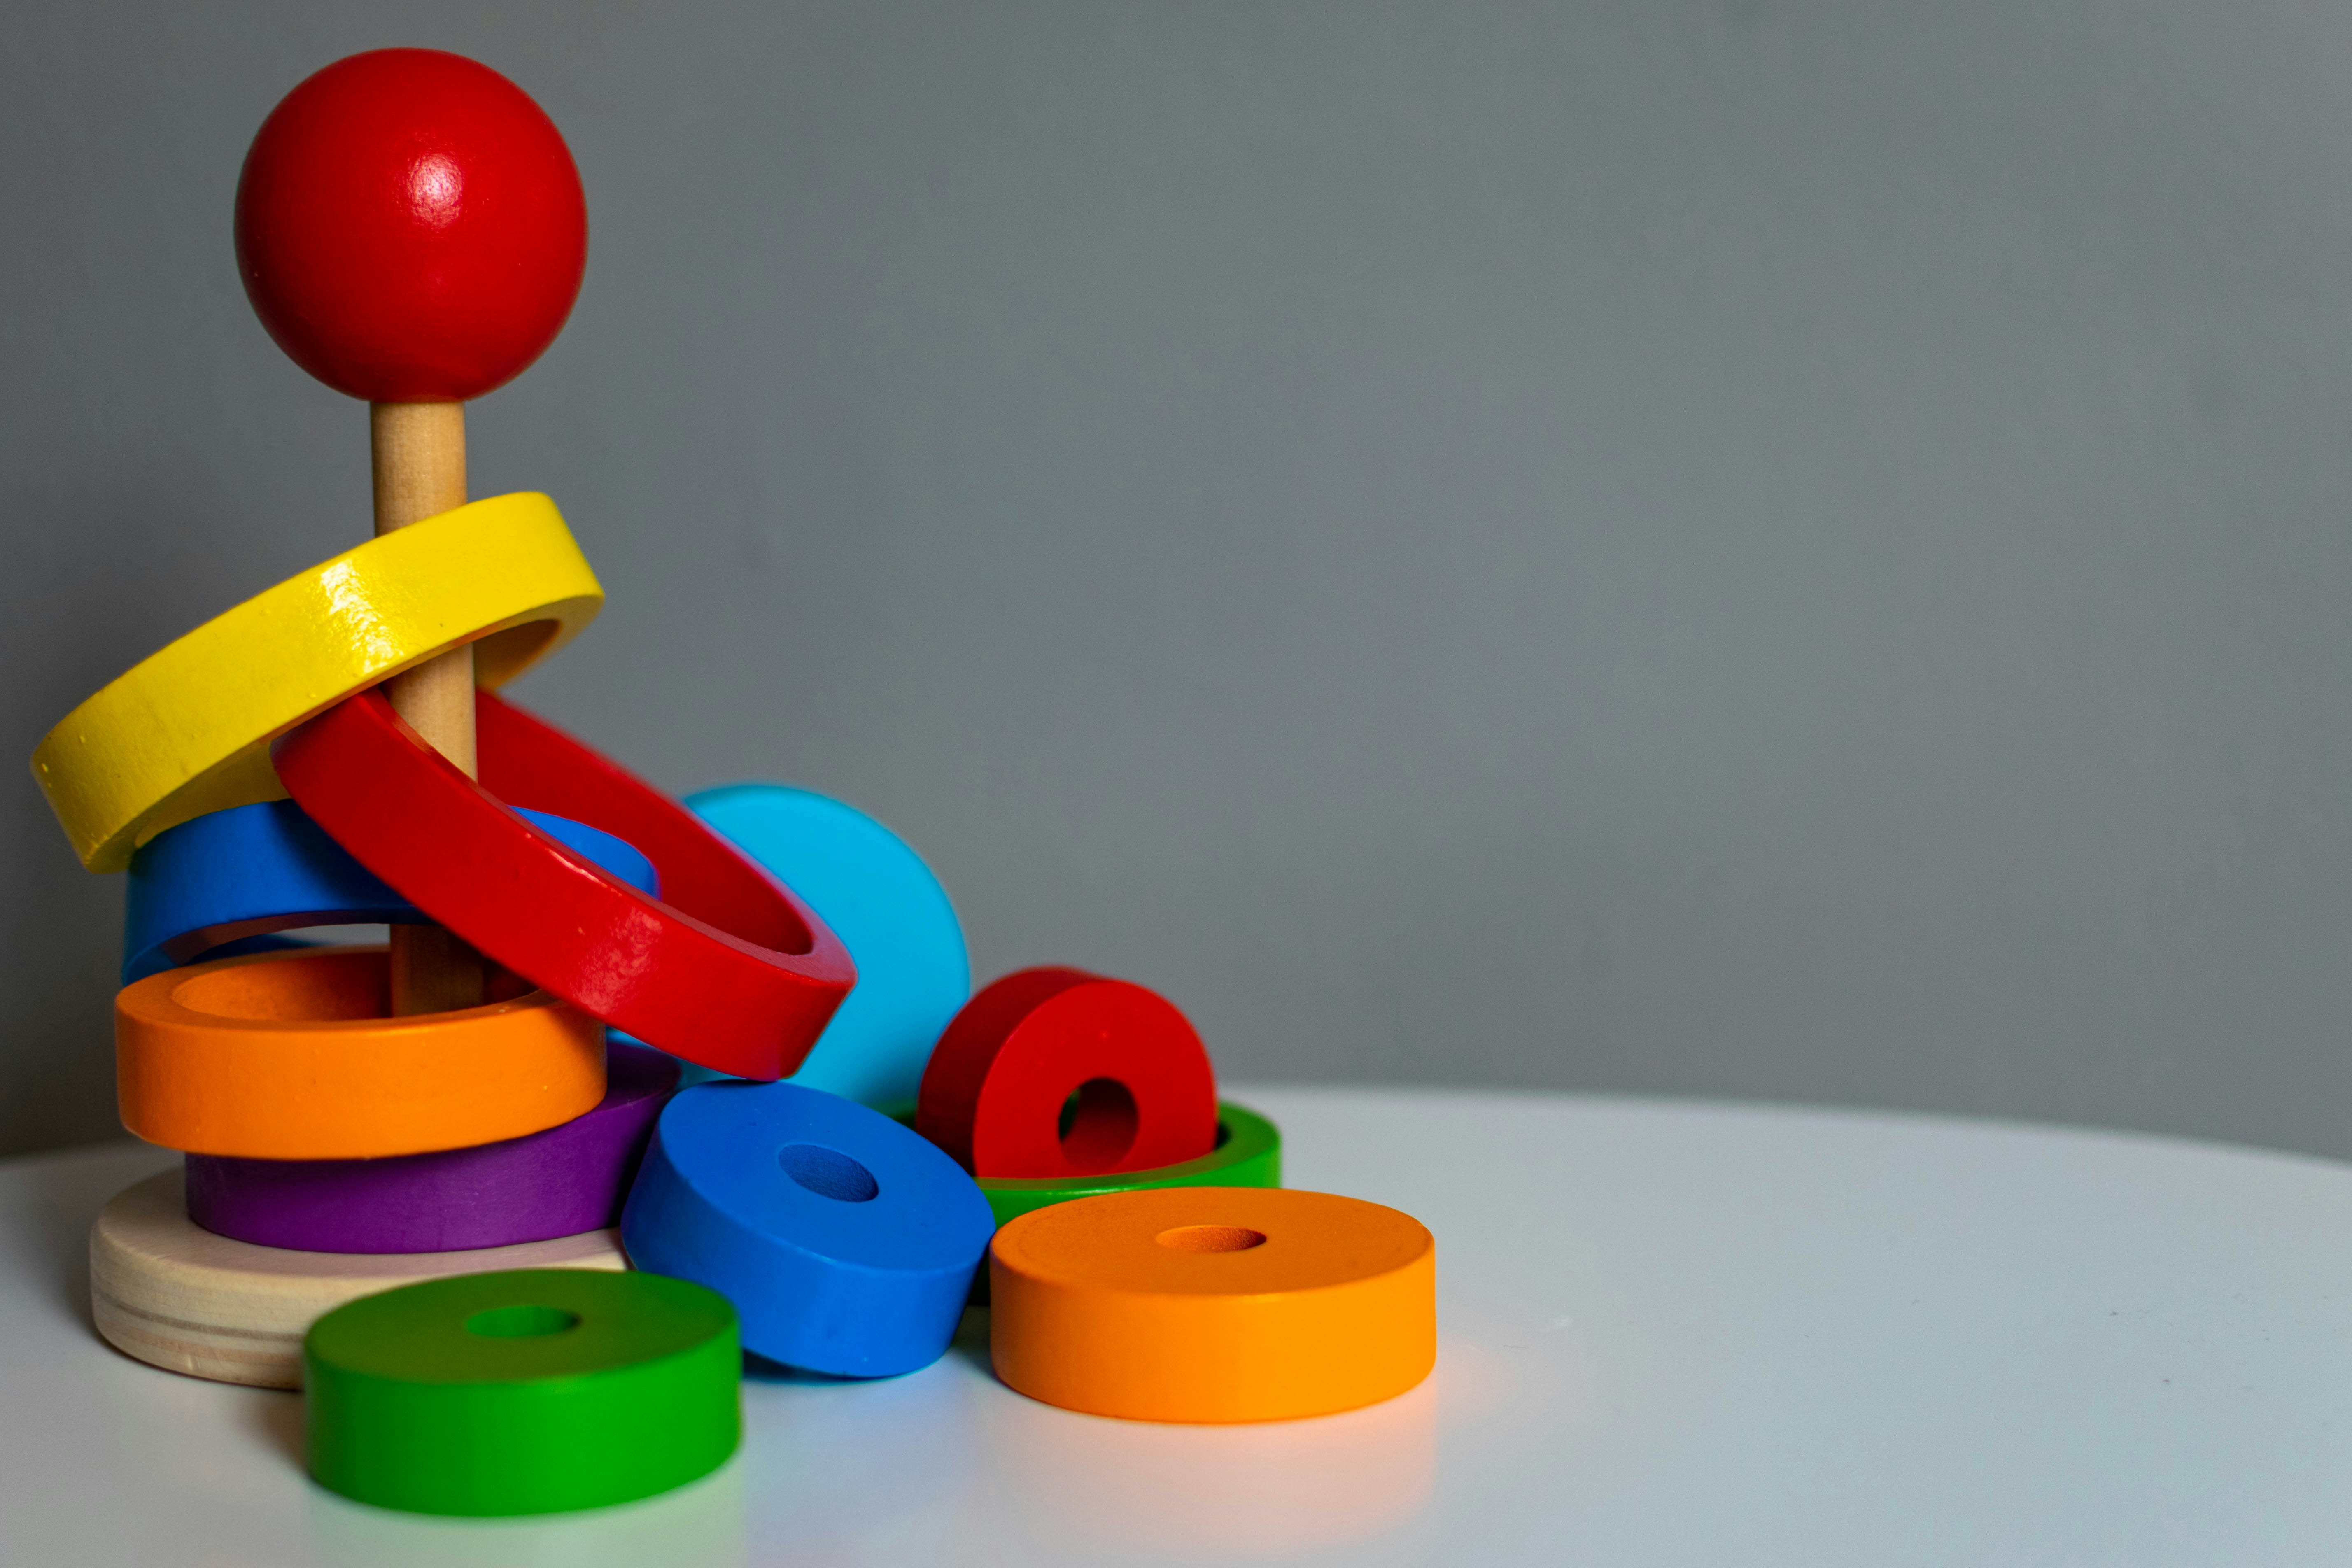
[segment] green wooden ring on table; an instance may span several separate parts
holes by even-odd
[[[1217,1143],[1211,1152],[1192,1160],[1143,1171],[1062,1178],[975,1178],[1000,1227],[1020,1215],[1057,1203],[1108,1193],[1170,1187],[1202,1186],[1276,1188],[1281,1186],[1281,1138],[1277,1127],[1264,1116],[1232,1102],[1218,1103]],[[911,1126],[915,1110],[908,1104],[891,1108],[895,1118]]]
[[[327,1489],[373,1505],[422,1513],[476,1516],[543,1513],[617,1504],[670,1489],[718,1468],[740,1444],[741,1355],[735,1311],[722,1296],[687,1281],[652,1274],[531,1268],[433,1280],[360,1299],[320,1317],[303,1340],[308,1456],[311,1475]]]

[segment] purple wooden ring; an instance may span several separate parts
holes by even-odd
[[[607,1094],[598,1105],[570,1122],[519,1138],[469,1148],[377,1159],[287,1161],[190,1154],[184,1158],[188,1217],[205,1229],[244,1242],[281,1248],[343,1254],[396,1254],[477,1249],[571,1236],[615,1226],[657,1115],[679,1080],[678,1062],[651,1048],[609,1041]]]

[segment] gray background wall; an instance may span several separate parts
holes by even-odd
[[[1,752],[17,758],[84,693],[200,619],[368,532],[363,415],[285,363],[251,320],[231,266],[227,216],[245,142],[274,100],[310,69],[359,47],[420,42],[478,55],[532,91],[570,137],[593,204],[591,272],[571,329],[538,369],[472,412],[475,491],[542,487],[561,500],[612,595],[601,624],[520,694],[668,787],[784,777],[845,795],[909,836],[957,895],[982,975],[1039,960],[1093,965],[1163,987],[1202,1023],[1228,1076],[1524,1085],[1775,1097],[2119,1123],[2352,1154],[2352,10],[2282,5],[38,5],[17,0],[0,61]],[[0,791],[0,1150],[108,1135],[119,883],[82,874],[24,776]]]

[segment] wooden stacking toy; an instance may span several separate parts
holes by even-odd
[[[93,1306],[100,1331],[130,1353],[202,1376],[287,1386],[299,1338],[329,1308],[404,1282],[532,1266],[614,1269],[621,1203],[682,1058],[765,1079],[798,1067],[855,979],[847,952],[795,896],[669,798],[491,692],[585,627],[603,593],[548,497],[467,499],[463,403],[510,381],[545,351],[571,310],[585,268],[585,203],[568,150],[539,106],[487,67],[433,50],[383,50],[337,62],[297,87],[263,124],[246,162],[235,215],[237,262],[263,327],[305,371],[369,405],[376,534],[167,646],[83,703],[41,742],[33,771],[87,866],[131,871],[116,1043],[121,1110],[131,1131],[189,1154],[185,1172],[142,1184],[111,1204],[92,1231]],[[288,950],[282,931],[381,920],[388,947]],[[359,1496],[376,1449],[355,1442],[321,1479]],[[492,1335],[471,1348],[495,1361],[522,1342]],[[672,1054],[606,1042],[607,1024]]]
[[[184,1163],[116,1196],[90,1232],[96,1328],[131,1356],[202,1378],[307,1390],[310,1468],[325,1487],[382,1506],[457,1515],[535,1512],[627,1501],[706,1475],[737,1447],[742,1354],[843,1377],[892,1376],[939,1359],[978,1290],[994,1289],[994,1363],[1007,1384],[1052,1404],[1148,1420],[1236,1421],[1315,1414],[1400,1393],[1429,1370],[1433,1246],[1417,1223],[1377,1205],[1281,1190],[1281,1136],[1265,1118],[1219,1099],[1211,1058],[1184,1014],[1148,987],[1063,967],[1020,970],[972,994],[961,926],[929,868],[882,824],[812,791],[740,784],[677,802],[497,693],[591,623],[604,594],[551,499],[532,492],[467,500],[464,405],[516,377],[548,349],[577,300],[586,260],[585,196],[562,135],[522,89],[482,64],[428,49],[383,49],[339,60],[298,85],[260,126],[236,191],[236,258],[261,325],[302,370],[369,405],[375,534],[168,644],[74,709],[36,749],[33,773],[86,867],[130,872],[115,1037],[121,1121]],[[382,921],[378,946],[310,947],[285,932]]]

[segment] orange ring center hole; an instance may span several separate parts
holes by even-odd
[[[1264,1233],[1243,1226],[1201,1225],[1177,1227],[1160,1233],[1155,1238],[1160,1246],[1174,1250],[1194,1253],[1225,1253],[1247,1250],[1264,1245],[1268,1238]]]

